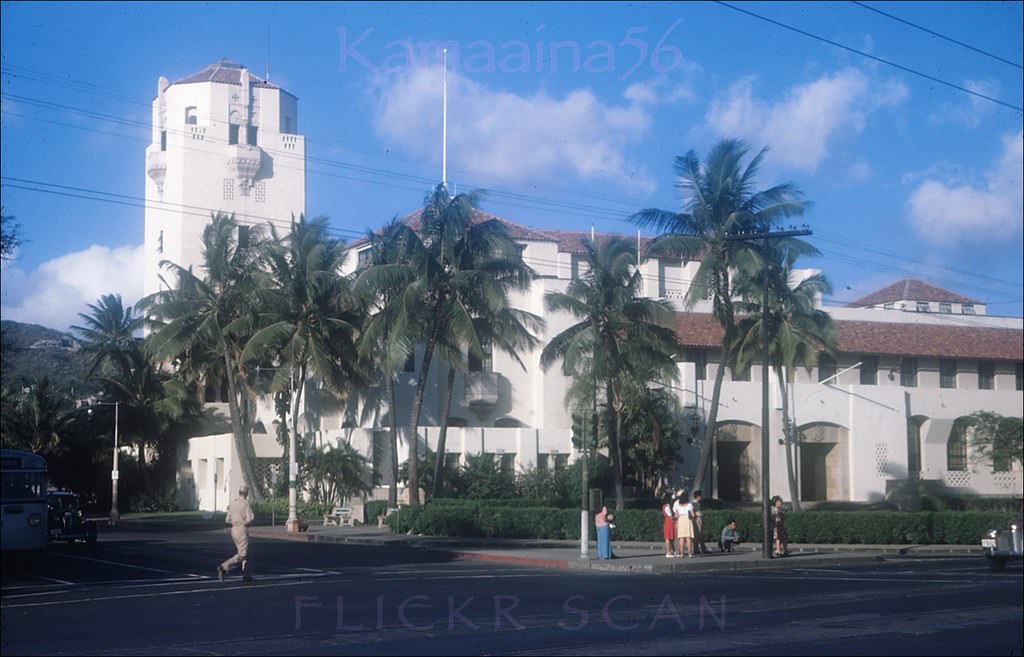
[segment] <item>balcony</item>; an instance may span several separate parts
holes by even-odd
[[[499,374],[492,372],[471,372],[465,374],[464,395],[465,403],[475,411],[489,411],[496,406],[500,398],[499,387]]]
[[[252,186],[253,182],[261,167],[262,161],[262,152],[259,147],[245,144],[229,145],[227,163],[229,169],[235,178],[247,188]]]
[[[160,150],[158,145],[150,145],[146,150],[146,171],[149,178],[152,179],[159,189],[162,189],[166,176],[167,166],[166,153]]]

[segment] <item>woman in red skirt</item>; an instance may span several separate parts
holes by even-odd
[[[662,507],[663,517],[663,535],[665,542],[666,558],[671,558],[675,556],[673,549],[673,545],[676,537],[676,523],[672,505],[672,498],[668,497]]]

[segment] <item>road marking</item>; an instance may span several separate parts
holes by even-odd
[[[196,578],[206,577],[205,576],[192,573],[183,573],[167,570],[134,565],[77,555],[54,553],[56,556],[60,556],[65,558],[81,560],[139,570],[174,575],[183,575]]]
[[[252,583],[232,585],[220,585],[215,581],[211,582],[212,586],[174,591],[103,596],[28,603],[0,604],[0,609],[14,609],[38,607],[87,604],[97,602],[146,598],[154,598],[195,594],[205,594],[243,590],[248,591],[296,586],[303,585],[305,581],[292,581],[261,583]],[[353,580],[341,580],[340,583],[351,583]]]

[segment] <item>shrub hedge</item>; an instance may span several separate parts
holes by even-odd
[[[273,521],[280,525],[286,523],[288,516],[288,498],[277,498],[276,501],[267,500],[262,502],[257,502],[250,504],[254,514],[254,525],[259,526],[270,525]],[[327,506],[303,501],[299,501],[297,509],[299,516],[311,524],[319,524],[322,520],[324,514],[330,511]]]
[[[879,512],[859,511],[842,512],[811,511],[786,514],[786,527],[790,543],[844,544],[974,544],[986,530],[1006,525],[1008,518],[1004,512]],[[388,524],[392,532],[455,537],[493,537],[531,539],[579,539],[579,510],[523,506],[496,501],[446,502],[435,500],[425,506],[413,508],[403,506],[400,513],[389,516]],[[645,509],[627,509],[613,512],[614,540],[654,542],[663,541],[661,510]],[[715,545],[722,528],[729,518],[734,519],[744,540],[759,542],[762,535],[761,511],[708,509],[703,511],[703,538],[708,545]],[[591,537],[596,534],[591,524]]]

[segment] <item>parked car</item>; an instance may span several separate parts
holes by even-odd
[[[86,520],[81,510],[79,495],[65,491],[49,491],[47,495],[49,523],[48,542],[65,541],[69,544],[79,540],[84,541],[91,547],[95,546],[97,539],[98,531],[95,521]]]
[[[1019,514],[1015,519],[1011,520],[1008,529],[992,529],[981,539],[981,545],[993,571],[1002,571],[1011,559],[1024,559],[1024,522]]]

